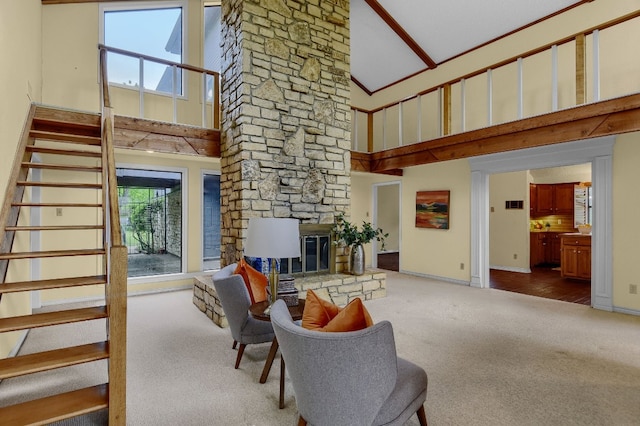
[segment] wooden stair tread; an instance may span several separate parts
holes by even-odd
[[[42,225],[40,226],[7,226],[5,229],[8,231],[33,231],[56,230],[83,230],[100,229],[104,229],[104,225],[46,225]]]
[[[21,163],[23,167],[34,169],[45,169],[58,170],[71,171],[94,172],[102,172],[102,166],[94,166],[72,165],[44,163],[26,162]]]
[[[95,307],[66,310],[5,318],[0,318],[0,332],[4,332],[56,325],[106,318],[108,316],[106,306]]]
[[[0,380],[13,377],[45,371],[109,358],[108,342],[97,342],[95,343],[69,347],[8,358],[0,360]]]
[[[74,250],[41,251],[31,252],[0,253],[0,260],[10,259],[28,259],[39,258],[58,257],[75,256],[98,255],[102,255],[106,253],[105,249],[78,249]]]
[[[87,189],[101,189],[103,184],[83,183],[61,182],[48,182],[26,181],[18,181],[17,185],[27,186],[46,187],[66,188]]]
[[[73,143],[91,145],[101,145],[101,138],[94,136],[87,136],[68,133],[51,132],[47,131],[34,130],[32,129],[29,135],[37,139],[55,141],[59,141],[69,143]]]
[[[103,384],[86,388],[5,407],[0,408],[0,418],[4,426],[33,425],[43,425],[73,417],[108,408],[108,384]]]
[[[96,276],[90,276],[67,278],[62,278],[43,280],[28,281],[9,283],[4,283],[0,284],[0,293],[8,293],[24,291],[42,290],[80,286],[106,284],[106,275],[98,275]]]
[[[26,147],[26,151],[35,152],[46,154],[60,155],[79,156],[101,158],[102,156],[101,152],[97,151],[80,150],[60,149],[44,147],[30,145]]]
[[[89,135],[99,137],[101,132],[101,126],[99,122],[91,123],[82,123],[75,121],[69,121],[60,119],[39,117],[34,117],[33,124],[33,128],[37,130],[58,131],[63,130],[70,133],[86,134]]]
[[[45,203],[23,202],[17,202],[11,204],[12,206],[23,207],[90,207],[101,208],[103,204],[99,203]]]

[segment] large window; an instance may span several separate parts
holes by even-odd
[[[206,4],[204,8],[204,50],[203,54],[204,62],[204,68],[210,70],[220,72],[221,70],[222,53],[221,40],[221,8],[219,2],[212,2]],[[207,101],[212,102],[213,86],[213,76],[207,76]]]
[[[101,25],[101,40],[107,47],[113,47],[178,63],[183,63],[184,6],[183,2],[141,2],[119,3],[112,5],[106,4],[101,7],[102,16]],[[142,84],[145,90],[157,91],[172,94],[175,87],[175,93],[182,96],[182,74],[180,69],[156,62],[113,53],[108,53],[108,72],[110,83],[137,88]]]
[[[203,213],[202,234],[203,238],[202,245],[203,249],[202,266],[202,270],[211,270],[220,268],[221,239],[220,224],[221,220],[220,211],[220,175],[212,172],[205,172],[203,175]]]
[[[124,243],[128,249],[128,277],[152,276],[179,273],[183,272],[183,177],[181,172],[127,168],[116,168],[118,186],[120,217]]]

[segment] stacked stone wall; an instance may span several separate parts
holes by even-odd
[[[321,298],[340,306],[344,306],[355,298],[360,298],[364,300],[369,300],[386,297],[386,273],[378,270],[369,270],[360,276],[356,276],[344,274],[332,274],[295,278],[295,286],[299,293],[299,297],[304,299],[308,290],[312,290]],[[227,327],[228,323],[210,276],[194,277],[194,286],[193,303],[216,324],[221,327]]]
[[[249,217],[268,217],[297,218],[303,223],[332,223],[337,213],[343,212],[348,215],[350,202],[350,156],[351,124],[349,76],[349,3],[345,0],[230,0],[222,3],[223,38],[221,166],[222,266],[240,259]],[[337,270],[343,270],[346,257],[341,250]]]

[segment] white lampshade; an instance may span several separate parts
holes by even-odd
[[[299,219],[283,218],[249,218],[248,234],[244,249],[244,254],[249,257],[272,258],[291,258],[300,257],[299,224]]]

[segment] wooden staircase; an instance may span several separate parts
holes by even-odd
[[[40,425],[108,408],[109,425],[126,425],[126,305],[127,251],[121,242],[113,149],[113,116],[109,107],[101,115],[52,108],[33,104],[27,117],[0,215],[0,303],[12,304],[11,293],[30,292],[44,292],[72,287],[89,286],[88,291],[104,291],[104,301],[97,306],[68,309],[0,318],[0,333],[20,331],[84,321],[105,320],[107,325],[104,340],[8,358],[0,360],[0,380],[107,359],[107,383],[40,398],[0,408],[0,425]]]

